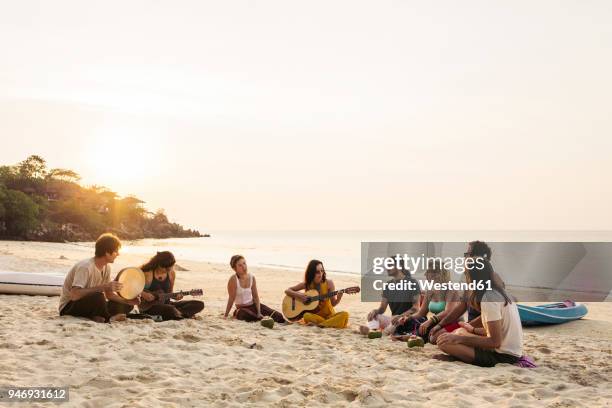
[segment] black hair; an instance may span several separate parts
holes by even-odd
[[[317,272],[317,266],[320,264],[323,270],[322,273],[322,282],[326,282],[326,273],[322,262],[313,258],[308,264],[305,271],[304,279],[307,290],[314,279]]]
[[[143,264],[140,268],[143,272],[155,271],[158,268],[169,268],[175,265],[176,261],[174,256],[171,252],[167,251],[163,251],[161,252],[157,252],[156,255],[151,258],[147,263]]]
[[[492,289],[501,294],[504,299],[506,305],[512,302],[510,298],[503,287],[499,286],[495,279],[493,279],[494,271],[490,262],[486,259],[482,258],[483,267],[479,268],[475,265],[470,266],[467,272],[468,279],[472,282],[482,282],[481,288],[473,291],[469,294],[468,304],[473,308],[480,311],[480,305],[483,297],[487,290],[487,285],[484,283],[490,280]]]
[[[476,258],[481,257],[491,261],[492,256],[492,252],[490,247],[483,241],[476,240],[478,241],[473,241],[469,243],[471,248],[470,253],[471,256]]]

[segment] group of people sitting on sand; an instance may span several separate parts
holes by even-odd
[[[381,304],[367,315],[367,324],[359,327],[359,333],[366,335],[373,330],[380,331],[396,340],[405,340],[407,336],[417,335],[452,357],[476,365],[489,367],[501,363],[515,363],[522,357],[522,328],[516,304],[507,293],[503,281],[494,271],[491,262],[492,251],[485,242],[475,241],[469,244],[465,258],[481,258],[484,268],[467,268],[465,275],[466,281],[490,281],[492,290],[475,290],[461,295],[451,290],[432,290],[423,294],[413,291],[383,290]],[[152,302],[158,292],[173,293],[176,276],[175,266],[176,260],[171,252],[159,252],[140,268],[145,276],[145,288],[138,298],[128,300],[118,295],[123,284],[111,279],[111,265],[118,256],[121,243],[113,234],[104,234],[95,242],[95,256],[77,263],[66,276],[60,299],[59,314],[90,318],[98,322],[124,321],[128,314],[143,301]],[[307,265],[303,281],[286,289],[285,294],[304,303],[309,301],[306,291],[315,289],[322,297],[316,310],[302,314],[304,324],[341,329],[348,327],[349,315],[346,311],[336,312],[335,308],[342,299],[342,292],[336,293],[333,281],[327,278],[323,263],[313,259]],[[255,275],[249,273],[245,257],[235,254],[229,262],[234,272],[227,282],[228,301],[223,317],[228,318],[234,306],[233,318],[249,322],[258,321],[268,316],[278,323],[289,323],[283,314],[260,302]],[[180,294],[175,301],[167,300],[149,307],[146,314],[161,316],[162,320],[177,320],[193,317],[204,309],[204,303],[197,300],[181,300]],[[442,283],[450,281],[450,273],[439,265],[429,264],[425,275],[426,279]],[[391,280],[397,282],[413,280],[409,272],[395,268],[388,271]],[[462,320],[467,310],[468,322]],[[391,312],[391,316],[385,315],[387,307]]]
[[[523,337],[521,322],[517,306],[505,289],[505,285],[499,275],[495,273],[491,263],[492,251],[486,243],[481,241],[470,242],[464,257],[469,258],[480,258],[484,266],[480,269],[474,266],[466,269],[465,278],[468,283],[474,281],[491,282],[492,291],[485,287],[461,295],[451,290],[432,290],[422,294],[411,291],[400,294],[384,290],[379,308],[372,310],[367,317],[367,325],[360,326],[359,332],[366,335],[371,330],[379,330],[397,340],[405,340],[408,335],[419,335],[424,341],[435,345],[449,356],[474,365],[490,367],[500,363],[516,363],[523,355],[522,345]],[[450,281],[450,273],[438,264],[430,263],[424,276],[428,280],[442,283]],[[392,269],[388,272],[393,281],[412,280],[408,271]],[[384,315],[388,306],[391,310],[392,317]],[[464,321],[463,317],[468,311],[468,322]]]

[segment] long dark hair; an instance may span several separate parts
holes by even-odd
[[[175,265],[176,261],[174,256],[171,252],[167,251],[163,251],[161,252],[157,252],[156,255],[151,258],[147,263],[143,264],[140,268],[143,272],[155,271],[158,267],[165,268],[169,268]]]
[[[499,286],[497,282],[493,277],[494,271],[490,262],[486,259],[482,258],[483,267],[479,269],[477,265],[471,265],[468,270],[467,275],[470,282],[482,282],[484,287],[481,289],[476,289],[470,293],[468,303],[471,307],[477,310],[480,310],[480,306],[483,296],[487,291],[485,282],[490,280],[492,289],[496,291],[502,295],[505,301],[505,306],[512,302],[510,298],[503,287]]]
[[[492,257],[492,253],[491,249],[486,242],[477,240],[478,241],[473,241],[468,244],[471,248],[470,255],[475,258],[480,257],[484,258],[490,261]]]
[[[304,280],[307,289],[311,285],[314,280],[315,276],[317,272],[317,266],[320,264],[323,270],[322,273],[322,282],[326,282],[326,274],[325,269],[322,262],[313,258],[308,264],[305,271]]]

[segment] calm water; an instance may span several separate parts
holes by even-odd
[[[150,256],[157,251],[172,250],[178,259],[227,263],[232,255],[241,254],[245,256],[249,264],[303,270],[310,259],[318,259],[324,262],[327,270],[333,271],[360,274],[360,250],[362,241],[415,242],[430,241],[446,241],[465,242],[477,239],[492,241],[612,241],[611,232],[548,231],[540,232],[485,231],[474,232],[412,231],[408,232],[398,231],[379,232],[369,231],[254,231],[244,232],[234,231],[228,232],[211,232],[212,238],[193,238],[154,240],[150,239],[125,243],[124,251]]]

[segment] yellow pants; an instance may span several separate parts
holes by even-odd
[[[334,313],[331,317],[326,319],[316,314],[310,313],[305,313],[303,318],[306,323],[310,323],[315,324],[321,327],[340,328],[346,328],[348,324],[349,316],[348,312],[342,312]]]

